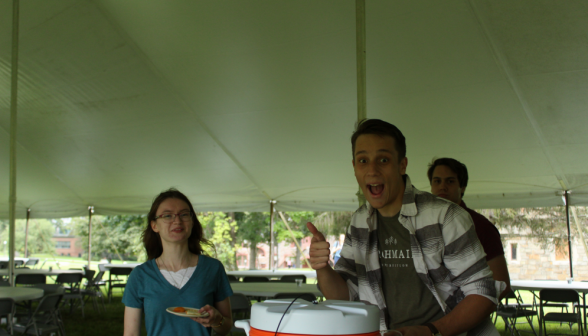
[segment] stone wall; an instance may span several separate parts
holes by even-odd
[[[538,242],[531,237],[526,235],[510,236],[508,232],[501,232],[505,253],[505,257],[507,262],[511,280],[524,280],[545,279],[566,280],[570,275],[569,257],[560,253],[556,253],[555,247],[551,246],[547,249],[543,249]],[[575,281],[588,280],[588,259],[582,243],[577,239],[572,239],[572,252],[573,272]],[[512,248],[512,243],[517,245],[516,259],[514,259]]]

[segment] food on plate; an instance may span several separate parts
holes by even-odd
[[[186,309],[186,314],[189,315],[200,315],[204,316],[208,314],[206,312],[202,314],[200,314],[198,309]]]
[[[187,307],[170,307],[165,310],[168,312],[178,316],[189,317],[208,317],[210,313],[206,312],[200,313],[200,309],[193,308]]]

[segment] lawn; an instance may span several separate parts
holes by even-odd
[[[106,308],[105,312],[101,309],[99,313],[95,310],[90,302],[86,303],[85,310],[85,318],[82,318],[80,310],[74,311],[74,314],[69,314],[69,310],[62,311],[66,335],[71,336],[123,335],[124,313],[124,306],[121,302],[122,296],[117,293],[112,299],[111,303],[105,302]],[[146,335],[144,328],[141,335]]]

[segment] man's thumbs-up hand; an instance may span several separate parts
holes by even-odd
[[[317,229],[311,222],[307,222],[307,228],[313,235],[311,242],[309,254],[310,256],[310,263],[313,269],[318,270],[328,266],[328,262],[330,258],[330,244],[326,240],[323,234],[317,230]]]

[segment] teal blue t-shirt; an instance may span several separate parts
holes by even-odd
[[[173,286],[162,275],[154,260],[148,261],[141,265],[136,267],[130,275],[125,289],[122,302],[128,307],[143,309],[145,316],[145,323],[148,335],[190,335],[209,336],[206,328],[189,318],[177,316],[167,312],[165,308],[178,306],[196,308],[200,308],[208,304],[212,306],[232,295],[233,293],[222,263],[215,259],[200,254],[197,267],[188,282],[180,289]]]

